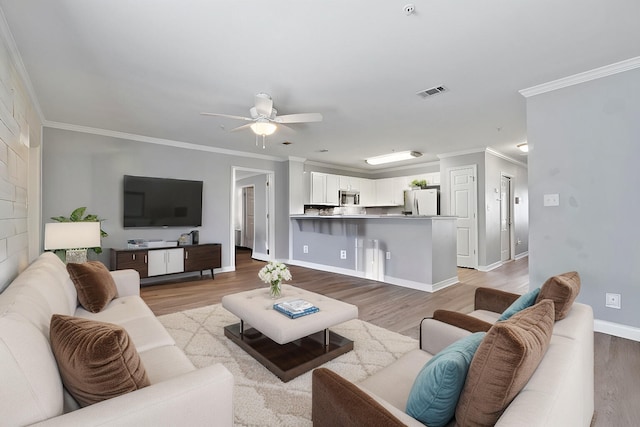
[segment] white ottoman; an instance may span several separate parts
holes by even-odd
[[[353,342],[329,330],[330,327],[358,317],[358,308],[354,305],[342,302],[322,295],[288,285],[283,285],[282,297],[272,300],[267,287],[224,296],[222,300],[223,307],[241,319],[240,323],[225,327],[225,335],[237,344],[285,382],[330,360],[353,349]],[[302,298],[319,308],[319,312],[292,319],[273,309],[273,303]]]

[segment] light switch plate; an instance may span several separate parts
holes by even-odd
[[[559,206],[559,194],[545,194],[544,197],[544,206]]]

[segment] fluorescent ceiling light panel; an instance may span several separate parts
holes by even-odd
[[[414,151],[406,151],[402,152],[396,152],[384,155],[374,157],[366,159],[365,162],[370,165],[376,165],[406,160],[422,156],[422,153]]]

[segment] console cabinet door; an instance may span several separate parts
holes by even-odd
[[[112,250],[112,265],[116,270],[131,269],[138,271],[140,278],[144,278],[148,277],[147,260],[147,250],[135,251],[116,251]]]
[[[184,272],[183,251],[182,247],[177,249],[170,249],[152,250],[148,251],[148,277],[166,274]]]
[[[185,272],[211,270],[213,275],[213,269],[221,267],[221,244],[206,244],[202,245],[185,247]]]

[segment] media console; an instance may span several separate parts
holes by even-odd
[[[221,268],[221,244],[217,243],[209,244],[187,245],[175,247],[169,247],[125,249],[111,249],[111,266],[112,270],[133,269],[139,272],[141,279],[169,274],[200,271],[201,277],[204,270],[210,270],[212,278],[214,278],[214,268]]]

